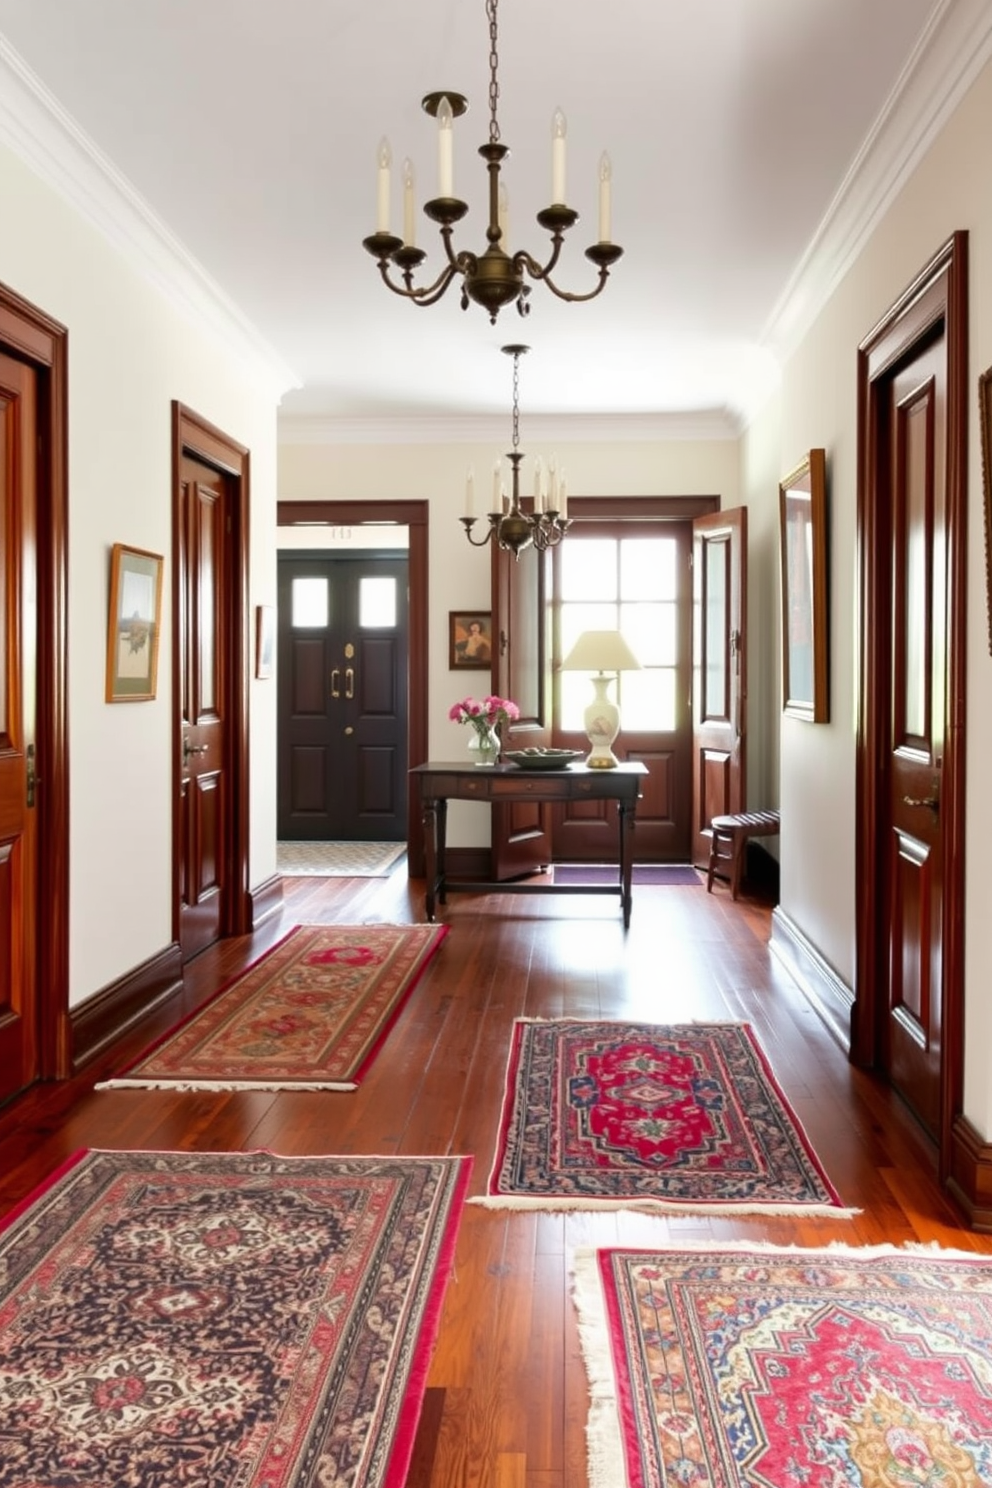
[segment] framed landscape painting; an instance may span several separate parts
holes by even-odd
[[[112,548],[106,676],[106,699],[108,703],[151,700],[156,697],[163,562],[161,555],[117,543]]]

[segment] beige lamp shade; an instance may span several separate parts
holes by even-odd
[[[586,764],[588,768],[615,768],[618,762],[611,748],[620,730],[620,714],[618,706],[609,697],[607,691],[613,675],[621,671],[640,669],[640,663],[619,631],[583,631],[562,663],[562,669],[591,672],[595,697],[585,710],[584,725],[591,748]]]

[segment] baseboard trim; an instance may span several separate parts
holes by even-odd
[[[251,926],[253,930],[257,929],[267,920],[282,910],[284,891],[282,878],[278,875],[274,875],[249,892]]]
[[[946,1186],[949,1193],[965,1214],[971,1228],[980,1233],[992,1233],[992,1144],[983,1140],[968,1120],[962,1114],[953,1120],[951,1135],[951,1167]]]
[[[850,1028],[854,997],[853,992],[796,925],[780,907],[773,909],[770,947],[791,973],[805,996],[821,1017],[845,1053],[850,1051]]]
[[[71,1057],[73,1073],[90,1063],[141,1019],[183,992],[183,972],[179,943],[174,943],[69,1011]]]

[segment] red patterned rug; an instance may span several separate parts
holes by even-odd
[[[669,1025],[573,1020],[540,1021],[521,1019],[515,1023],[496,1153],[485,1197],[470,1200],[493,1208],[631,1208],[652,1211],[710,1211],[849,1215],[818,1161],[747,1023]]]
[[[588,1430],[590,1488],[942,1488],[979,1488],[992,1483],[992,1258],[931,1249],[712,1247],[658,1251],[604,1250],[576,1256],[575,1296],[592,1397]]]
[[[0,1234],[0,1487],[136,1488],[403,1488],[469,1171],[468,1158],[280,1157],[268,1153],[222,1154],[91,1152],[77,1155]]]
[[[121,1075],[96,1087],[168,1087],[186,1089],[283,1089],[354,1090],[407,997],[447,933],[447,925],[370,925],[298,925],[284,940],[225,987],[219,994],[147,1051]]]

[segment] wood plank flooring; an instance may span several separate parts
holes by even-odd
[[[79,1147],[221,1150],[267,1148],[283,1153],[470,1153],[475,1157],[472,1192],[483,1191],[490,1166],[512,1022],[519,1015],[635,1018],[658,1021],[742,1019],[751,1022],[790,1101],[845,1203],[862,1211],[855,1219],[657,1217],[631,1213],[553,1215],[465,1209],[408,1488],[579,1488],[586,1483],[586,1383],[569,1291],[570,1258],[577,1244],[657,1244],[741,1238],[808,1245],[924,1241],[992,1254],[992,1239],[970,1234],[935,1183],[933,1153],[897,1099],[873,1078],[855,1070],[768,948],[770,908],[716,886],[710,896],[703,887],[636,887],[629,932],[612,897],[457,895],[440,912],[452,930],[410,999],[362,1086],[354,1093],[94,1091],[91,1086],[138,1052],[163,1026],[153,1017],[71,1082],[37,1087],[0,1113],[0,1213],[19,1201],[64,1158]],[[423,883],[408,880],[403,866],[388,879],[286,879],[283,911],[252,937],[211,948],[188,967],[185,1000],[190,1009],[298,922],[409,922],[423,919]]]

